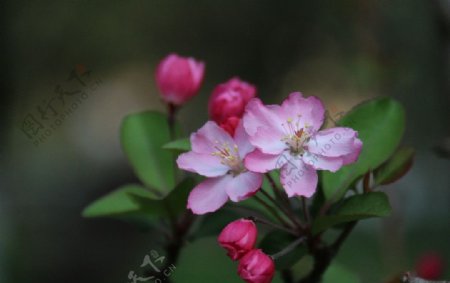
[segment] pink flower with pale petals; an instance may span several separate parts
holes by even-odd
[[[208,178],[196,186],[191,192],[188,199],[188,207],[194,214],[203,214],[216,211],[221,207],[230,199],[234,202],[242,201],[255,194],[262,184],[262,174],[248,171],[244,166],[243,161],[246,155],[255,149],[250,143],[241,122],[238,126],[233,137],[226,131],[220,127],[215,122],[209,121],[196,132],[191,135],[190,139],[192,147],[191,151],[180,155],[177,160],[178,167],[187,171],[195,172]]]
[[[326,170],[334,172],[338,170],[343,166],[356,161],[362,148],[362,142],[358,137],[358,133],[351,128],[337,127],[319,131],[324,121],[325,115],[325,110],[321,101],[315,97],[304,98],[300,92],[294,92],[280,105],[265,105],[257,98],[251,100],[247,106],[243,119],[243,125],[249,137],[250,143],[257,148],[245,158],[245,167],[252,171],[263,173],[276,169],[280,169],[280,180],[289,197],[296,195],[310,197],[315,193],[318,179],[316,170]]]

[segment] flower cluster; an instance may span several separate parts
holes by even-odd
[[[167,109],[167,114],[152,110],[129,114],[123,120],[120,129],[121,142],[124,152],[141,183],[124,185],[89,205],[83,212],[84,217],[114,217],[135,222],[160,228],[165,233],[164,244],[171,263],[175,263],[185,243],[197,240],[213,232],[219,234],[218,243],[236,263],[239,277],[249,283],[270,283],[275,275],[275,266],[282,271],[281,279],[287,282],[320,282],[326,270],[332,263],[342,245],[357,223],[367,218],[388,216],[392,210],[387,194],[376,190],[380,186],[393,183],[407,173],[414,159],[414,148],[400,145],[405,127],[405,112],[401,104],[389,97],[376,98],[356,106],[329,127],[324,127],[325,119],[331,119],[319,98],[295,92],[286,95],[280,104],[266,105],[258,96],[256,86],[237,77],[232,77],[211,88],[209,99],[202,112],[208,112],[208,121],[188,137],[180,137],[181,129],[177,116],[178,110],[198,94],[205,76],[205,63],[194,58],[170,54],[157,65],[155,79],[160,96]],[[438,254],[427,254],[417,262],[416,272],[419,276],[430,280],[439,278],[443,271],[444,261]],[[307,253],[313,261],[311,269],[302,275],[293,268]],[[183,171],[199,174],[201,178],[177,173],[174,162]],[[205,215],[216,211],[226,206],[218,215]],[[339,230],[329,235],[325,233],[338,226]],[[415,278],[413,274],[406,273],[406,278]],[[256,224],[266,226],[258,231]],[[227,224],[228,219],[239,219]]]
[[[215,87],[209,99],[208,110],[210,120],[190,136],[191,150],[179,155],[176,162],[180,169],[201,175],[206,178],[195,186],[189,194],[187,206],[194,214],[200,215],[217,211],[229,201],[239,202],[254,196],[261,188],[264,175],[274,170],[280,170],[280,183],[284,190],[285,201],[289,203],[289,199],[298,196],[306,198],[312,197],[316,191],[318,183],[317,169],[335,172],[345,165],[355,162],[360,154],[362,143],[356,131],[350,128],[340,127],[322,129],[325,117],[325,108],[318,97],[305,97],[299,92],[293,92],[279,105],[265,105],[256,95],[256,87],[236,77]],[[229,257],[233,260],[239,260],[238,273],[247,283],[270,283],[274,275],[275,268],[274,259],[255,247],[258,233],[254,222],[247,219],[241,219],[231,223],[223,229],[218,239],[220,245],[228,251]],[[198,92],[204,75],[204,64],[192,58],[185,58],[172,54],[162,61],[158,67],[156,77],[162,98],[169,106],[177,107],[189,100]],[[295,222],[294,235],[300,236],[303,228]],[[285,225],[288,230],[293,227]]]
[[[239,260],[238,271],[239,276],[245,281],[249,283],[270,283],[273,277],[275,270],[275,265],[272,258],[259,249],[255,249],[255,245],[257,238],[257,229],[255,224],[253,221],[245,219],[241,219],[230,223],[223,229],[218,238],[218,241],[221,246],[228,251],[228,256],[233,260]]]
[[[234,135],[222,128],[215,121],[209,121],[190,137],[192,151],[182,154],[177,161],[179,168],[208,177],[194,189],[189,197],[188,206],[196,215],[215,211],[224,205],[228,199],[237,202],[245,199],[256,193],[262,183],[262,174],[280,168],[280,181],[289,197],[300,196],[310,197],[315,193],[318,181],[317,169],[335,172],[343,166],[357,161],[363,143],[358,138],[358,133],[351,128],[339,127],[320,130],[324,121],[325,110],[321,101],[315,97],[304,98],[300,92],[294,92],[280,105],[264,105],[259,98],[252,98],[247,105],[242,119],[238,122]]]

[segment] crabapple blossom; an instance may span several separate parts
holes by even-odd
[[[356,161],[362,148],[362,142],[358,137],[358,133],[351,128],[339,127],[321,130],[325,115],[325,110],[321,101],[315,97],[304,98],[300,92],[294,92],[280,105],[263,105],[260,99],[254,98],[248,104],[243,119],[243,125],[249,137],[250,143],[257,148],[245,158],[245,167],[252,171],[264,173],[274,169],[280,169],[280,180],[289,197],[296,196],[312,197],[316,189],[318,178],[316,170],[326,170],[334,172],[341,168],[342,166]]]
[[[253,221],[245,219],[240,219],[230,223],[223,229],[218,238],[219,244],[228,251],[229,257],[233,260],[238,260],[248,252],[254,248],[257,238],[257,229],[255,224]]]
[[[241,278],[248,283],[270,283],[274,277],[275,271],[275,265],[271,257],[262,252],[263,251],[259,249],[255,249],[247,253],[239,262],[238,269],[238,273]]]
[[[197,94],[203,80],[204,74],[204,63],[191,58],[182,57],[176,54],[170,54],[161,61],[158,66],[156,72],[156,79],[157,87],[159,88],[162,99],[166,102],[177,106],[183,104]]]
[[[233,116],[228,118],[223,122],[219,124],[219,126],[229,133],[232,136],[234,136],[235,131],[241,119]]]
[[[231,135],[212,121],[208,121],[205,125],[196,132],[192,134],[190,138],[192,150],[179,156],[177,160],[178,167],[187,171],[195,172],[208,178],[199,184],[191,191],[188,200],[188,207],[194,214],[204,214],[210,212],[216,211],[226,203],[229,198],[232,202],[236,202],[246,199],[256,193],[262,183],[262,174],[249,171],[243,164],[243,160],[248,153],[255,149],[249,142],[241,122],[238,126],[234,136]]]
[[[246,104],[253,98],[256,96],[256,87],[236,77],[224,83],[218,85],[213,91],[208,104],[209,115],[211,119],[219,124],[224,123],[228,118],[232,117],[241,118],[244,112]]]

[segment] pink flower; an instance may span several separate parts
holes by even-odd
[[[224,122],[230,117],[234,117],[241,118],[244,112],[246,104],[256,95],[256,87],[246,82],[242,81],[238,78],[233,78],[228,81],[217,86],[213,91],[208,104],[209,114],[211,119],[219,124]]]
[[[444,269],[444,262],[442,258],[439,254],[432,252],[428,252],[420,257],[416,267],[416,271],[418,276],[424,279],[431,280],[438,280],[442,274]]]
[[[240,261],[238,267],[238,273],[241,278],[248,283],[269,283],[272,281],[275,271],[275,266],[273,260],[269,256],[265,254],[259,249],[248,252]]]
[[[162,99],[168,103],[176,105],[181,105],[197,94],[204,77],[204,63],[191,58],[182,57],[175,54],[170,54],[161,61],[158,66],[156,72],[156,82],[161,94]]]
[[[257,231],[255,223],[253,221],[245,219],[240,219],[230,223],[223,229],[218,238],[219,244],[228,251],[228,256],[233,260],[238,260],[248,252],[254,248],[257,238]]]
[[[357,138],[358,133],[350,128],[338,127],[319,131],[324,121],[324,108],[321,101],[315,97],[303,98],[300,92],[290,93],[288,98],[280,105],[263,105],[259,99],[254,99],[248,103],[243,119],[243,124],[251,142],[257,149],[245,158],[245,167],[252,171],[263,173],[280,168],[280,176],[281,182],[289,197],[297,195],[308,197],[312,196],[316,189],[318,178],[316,170],[328,170],[334,172],[341,168],[342,166],[356,161],[362,147],[362,142]]]
[[[240,122],[240,118],[234,117],[234,116],[226,119],[224,122],[220,123],[220,127],[226,131],[232,136],[234,136],[235,131]]]
[[[237,202],[245,199],[255,194],[262,184],[262,174],[251,172],[244,167],[243,160],[248,153],[255,149],[250,143],[241,123],[237,128],[234,137],[221,128],[215,122],[209,121],[196,132],[191,135],[190,139],[192,147],[192,151],[183,154],[178,157],[177,162],[179,168],[205,176],[208,178],[196,186],[191,192],[188,199],[188,207],[196,214],[203,214],[215,211],[224,205],[228,199]]]

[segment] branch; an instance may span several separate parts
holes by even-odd
[[[333,244],[330,246],[314,250],[313,251],[314,265],[312,271],[305,277],[298,282],[300,283],[319,283],[323,275],[329,266],[332,260],[337,254],[339,250],[343,243],[356,225],[357,221],[355,221],[347,224],[345,228]]]

